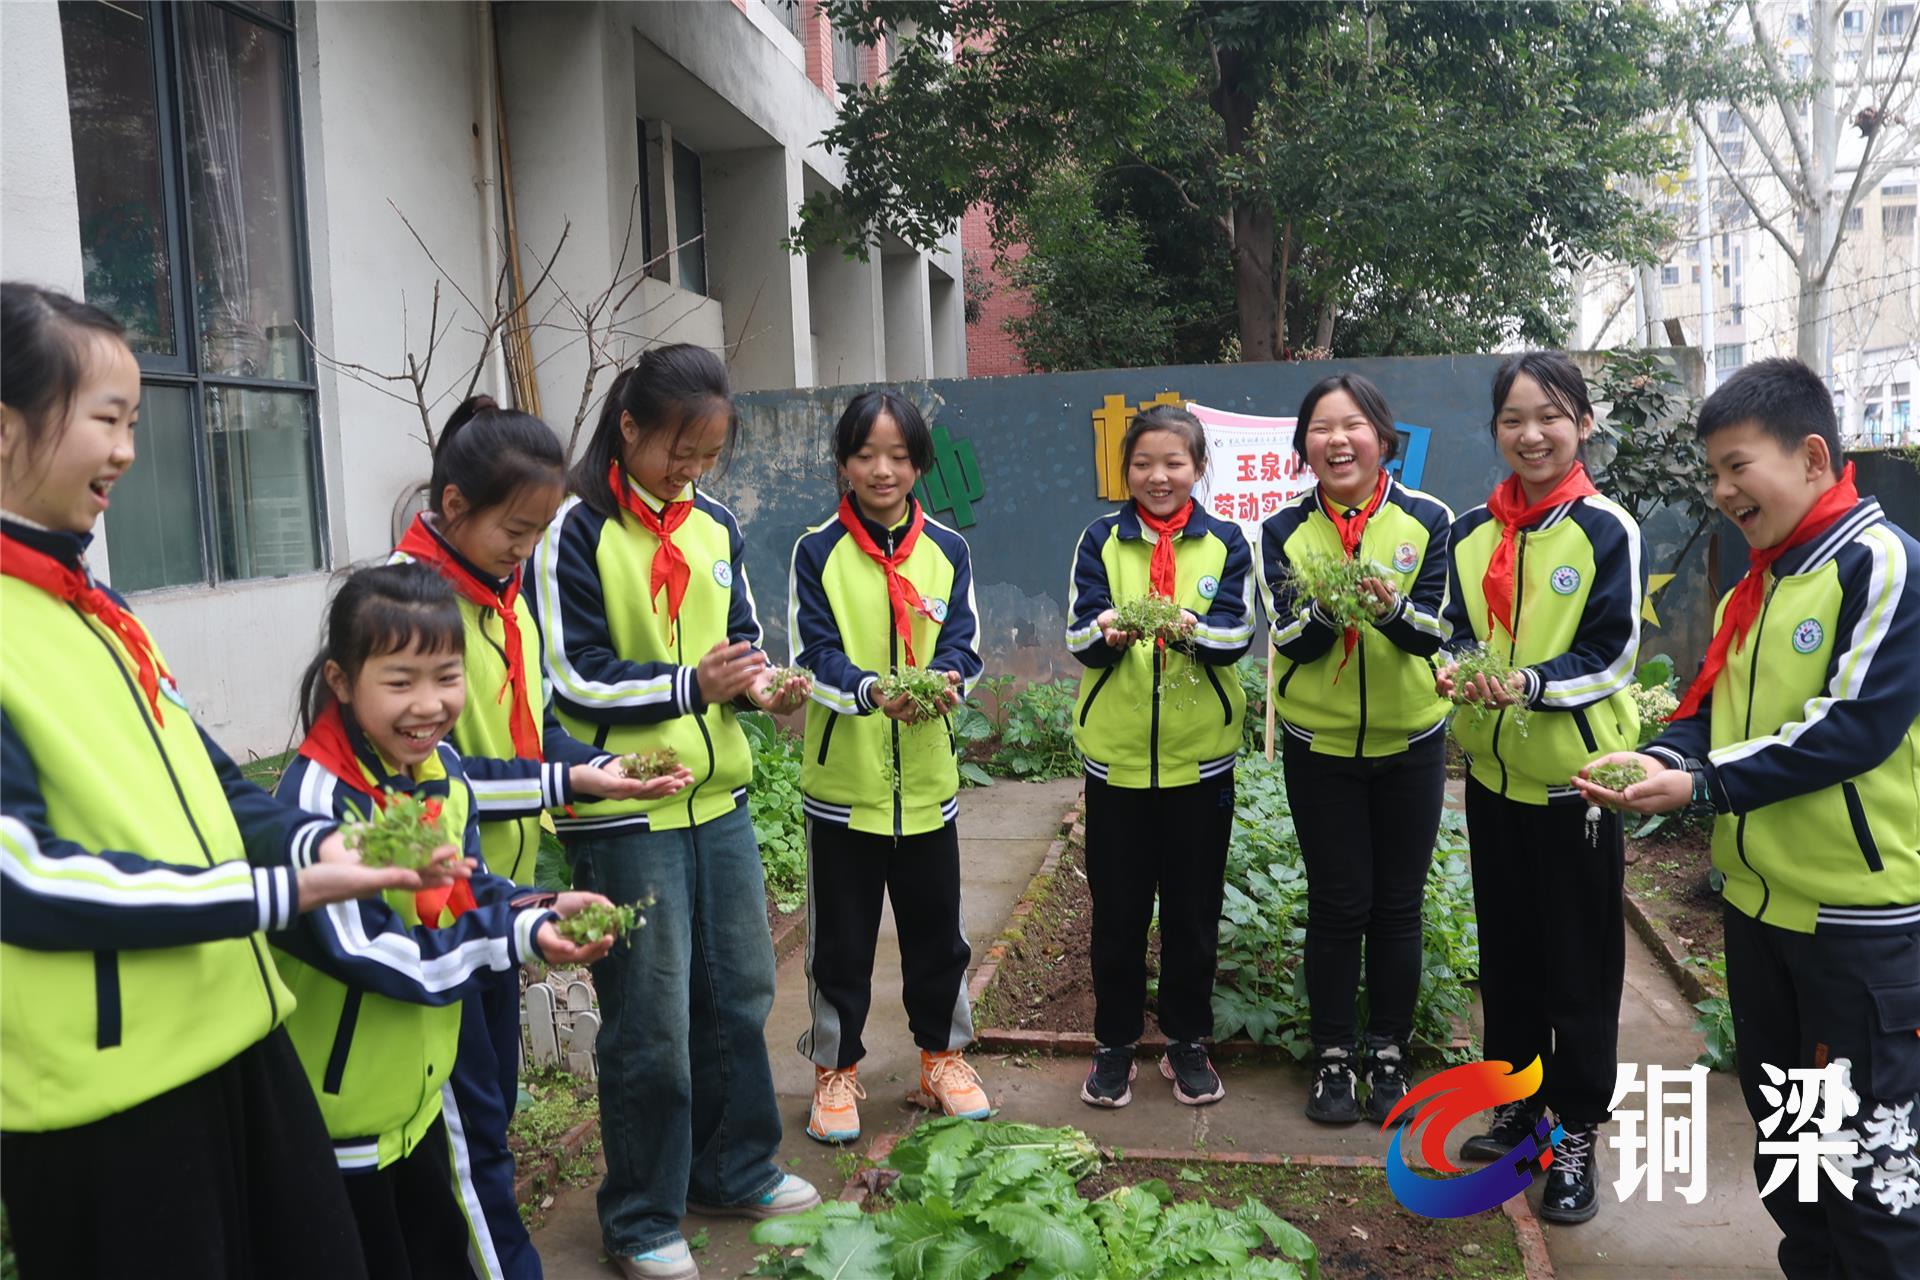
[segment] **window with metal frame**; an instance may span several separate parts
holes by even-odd
[[[60,6],[86,298],[122,320],[142,370],[143,402],[137,437],[139,464],[117,484],[105,521],[115,588],[133,590],[284,576],[318,570],[327,562],[313,363],[304,335],[311,330],[291,5],[63,0]]]

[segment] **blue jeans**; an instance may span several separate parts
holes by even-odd
[[[602,1136],[607,1169],[597,1200],[604,1245],[612,1255],[631,1257],[678,1238],[687,1202],[728,1206],[764,1195],[782,1179],[773,1161],[781,1140],[781,1124],[764,1036],[774,994],[775,964],[766,917],[763,871],[748,811],[744,805],[722,817],[686,830],[632,829],[569,841],[576,885],[624,904],[654,894],[646,925],[592,968],[603,1022],[598,1042]]]

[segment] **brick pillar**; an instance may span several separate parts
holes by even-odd
[[[800,36],[805,49],[807,78],[824,92],[837,104],[838,96],[833,71],[832,41],[833,35],[832,26],[824,6],[817,0],[800,0]]]

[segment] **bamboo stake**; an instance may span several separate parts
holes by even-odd
[[[1277,654],[1270,628],[1267,643],[1267,691],[1265,699],[1265,757],[1270,762],[1274,760],[1276,752],[1275,732],[1276,728],[1276,716],[1275,699],[1273,695],[1272,675]]]
[[[504,102],[504,76],[499,57],[499,41],[494,41],[495,63],[495,105],[511,294],[510,318],[501,336],[506,348],[516,406],[537,417],[541,415],[540,392],[525,311],[526,297],[522,272],[511,166],[507,115]]]

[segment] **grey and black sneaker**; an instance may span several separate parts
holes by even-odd
[[[1204,1045],[1197,1042],[1171,1042],[1160,1063],[1161,1074],[1173,1083],[1174,1096],[1178,1102],[1191,1106],[1205,1105],[1220,1100],[1225,1094],[1224,1086],[1213,1067]]]
[[[1534,1132],[1544,1110],[1543,1106],[1537,1099],[1523,1099],[1501,1104],[1495,1108],[1488,1131],[1468,1138],[1462,1145],[1460,1154],[1463,1159],[1485,1162],[1501,1159]]]
[[[1540,1206],[1540,1216],[1550,1222],[1569,1224],[1584,1223],[1597,1214],[1597,1129],[1590,1125],[1576,1125],[1562,1121],[1564,1131],[1555,1145]]]
[[[1135,1076],[1134,1049],[1132,1045],[1116,1047],[1102,1045],[1097,1047],[1081,1090],[1081,1099],[1089,1105],[1111,1108],[1125,1107],[1131,1100],[1130,1084]]]
[[[1308,1118],[1323,1124],[1352,1124],[1358,1121],[1361,1113],[1355,1090],[1356,1082],[1352,1064],[1352,1051],[1344,1046],[1318,1049],[1315,1072],[1305,1110]]]
[[[1365,1106],[1366,1116],[1376,1124],[1383,1124],[1392,1110],[1406,1095],[1410,1087],[1410,1079],[1407,1074],[1404,1048],[1396,1042],[1370,1047],[1365,1075],[1368,1091]]]

